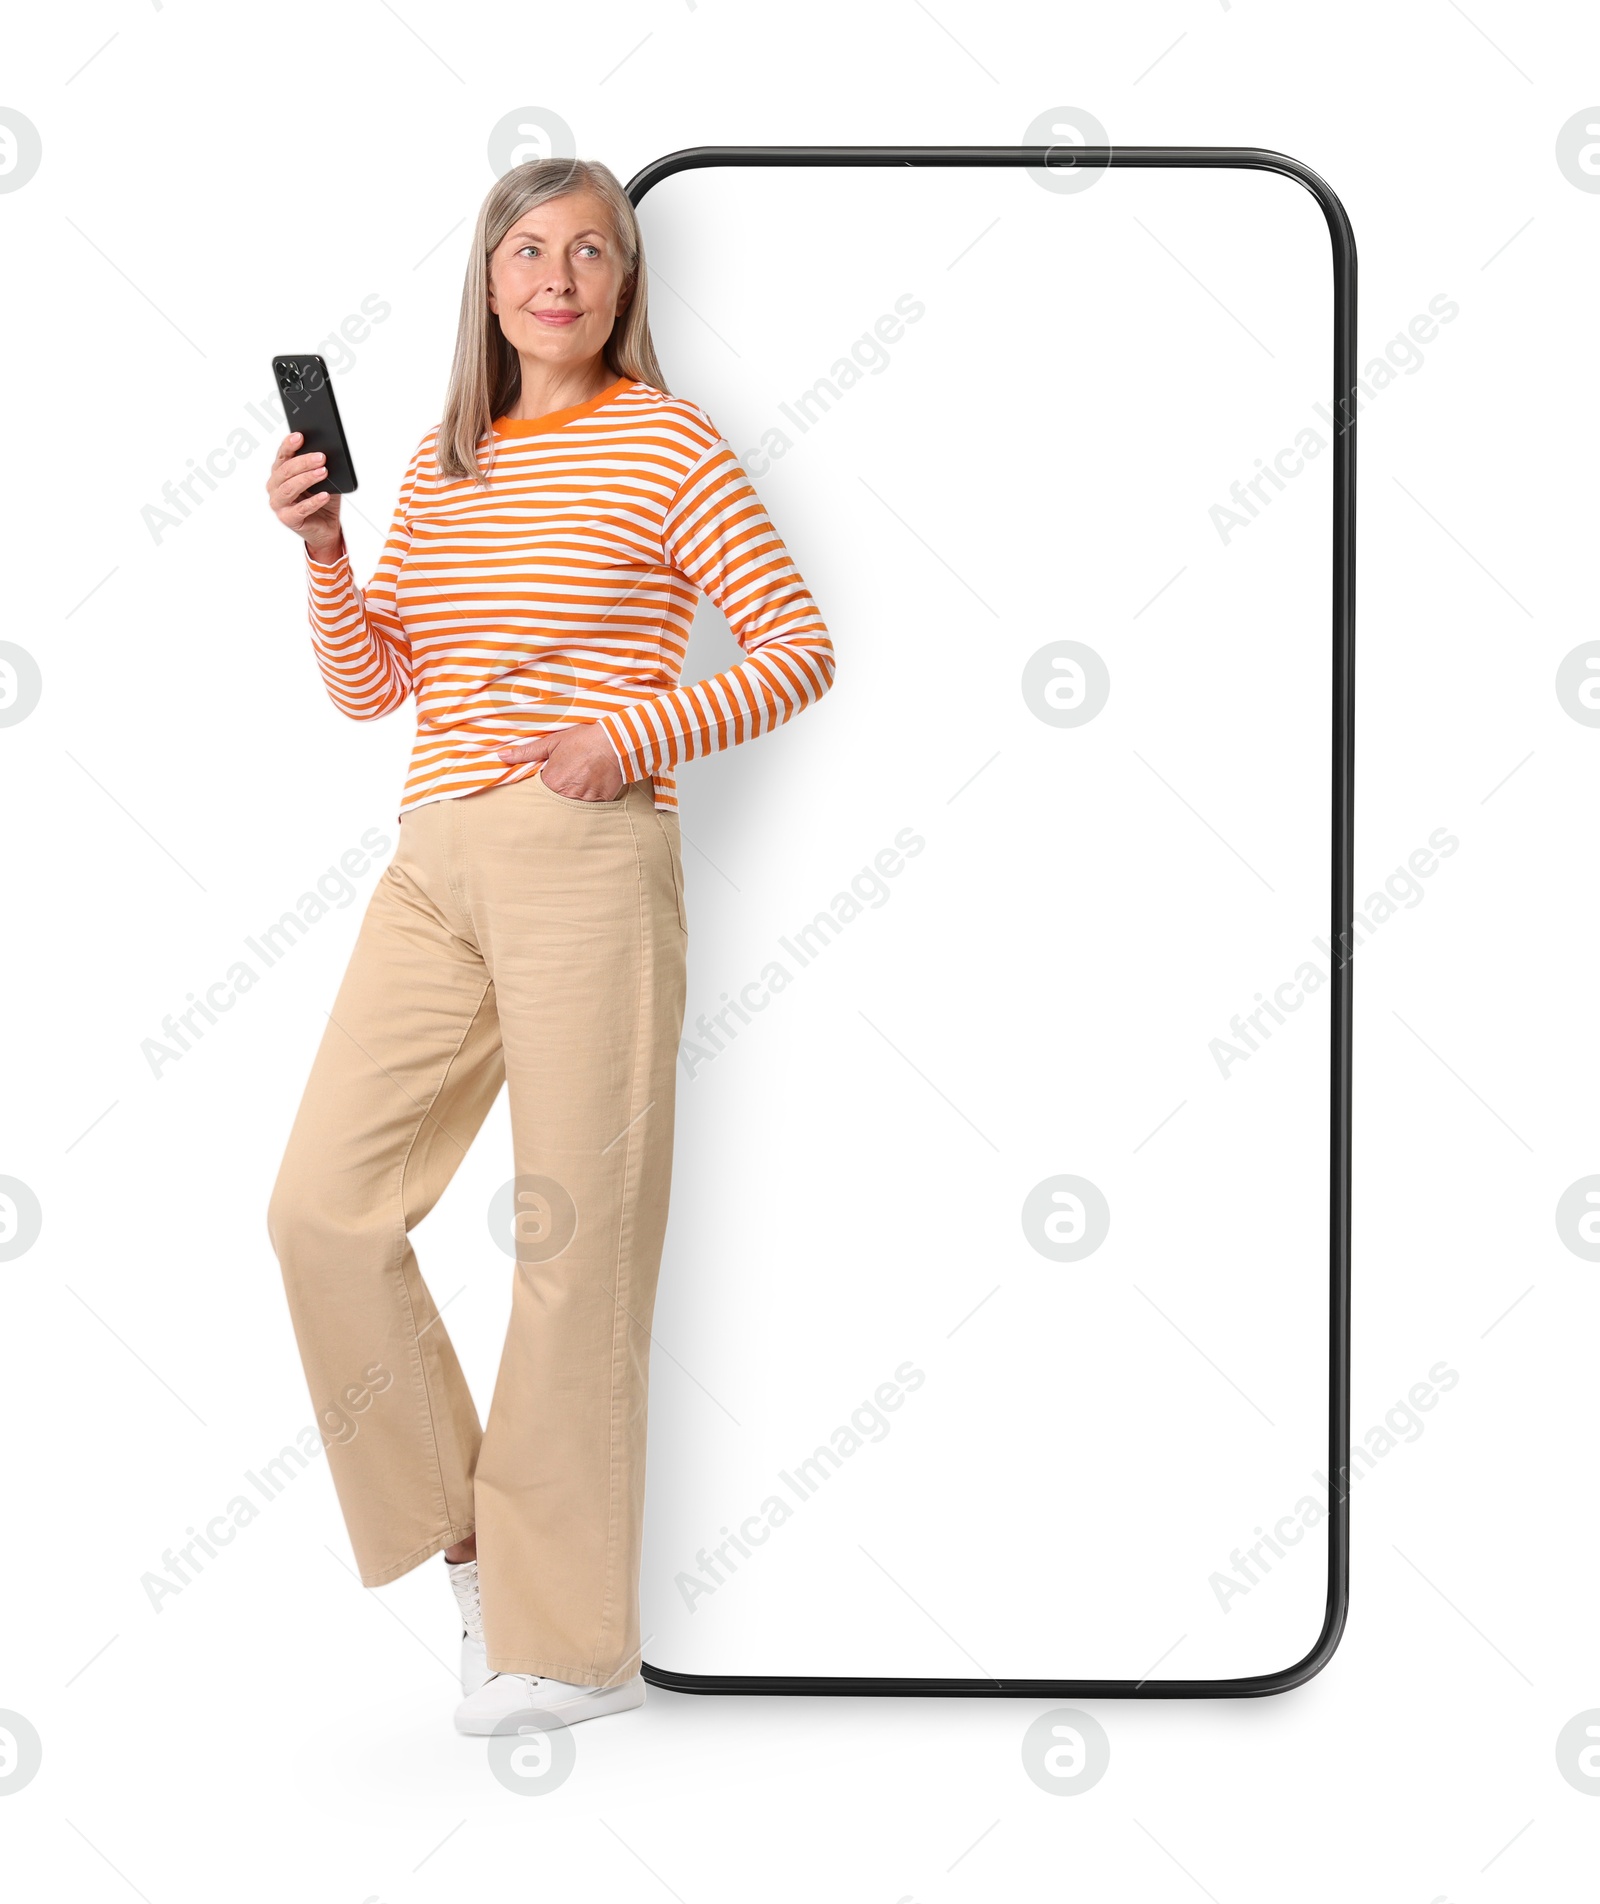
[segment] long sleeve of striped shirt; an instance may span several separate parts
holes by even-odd
[[[685,474],[664,518],[661,541],[664,563],[711,599],[721,610],[747,659],[715,676],[675,688],[604,716],[598,723],[613,747],[627,780],[642,778],[770,731],[818,699],[832,684],[836,662],[830,637],[812,597],[727,441],[718,437]]]
[[[375,719],[398,709],[409,696],[412,685],[411,645],[396,600],[397,578],[411,544],[410,511],[416,484],[435,435],[431,430],[411,457],[391,526],[373,577],[364,591],[356,585],[348,551],[328,565],[314,561],[307,550],[308,603],[314,653],[327,691],[335,706],[354,720]]]

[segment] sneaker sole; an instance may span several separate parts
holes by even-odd
[[[644,1704],[646,1689],[642,1676],[637,1677],[623,1685],[549,1704],[512,1708],[492,1716],[471,1715],[465,1723],[458,1711],[455,1721],[457,1731],[468,1736],[492,1736],[499,1725],[513,1712],[526,1713],[531,1717],[543,1715],[569,1725],[588,1719],[638,1707]]]

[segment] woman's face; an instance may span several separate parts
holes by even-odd
[[[490,310],[498,316],[504,335],[522,357],[536,359],[553,368],[569,368],[599,357],[611,333],[619,309],[625,307],[623,266],[604,202],[591,193],[580,192],[549,200],[520,215],[489,259]]]

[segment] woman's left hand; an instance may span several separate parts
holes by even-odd
[[[604,801],[615,799],[624,787],[622,772],[612,748],[597,724],[589,723],[499,750],[498,757],[509,764],[542,760],[540,776],[551,791],[573,799]]]

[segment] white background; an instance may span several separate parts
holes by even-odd
[[[1573,1887],[1600,1816],[1559,1771],[1557,1734],[1600,1700],[1592,1595],[1592,1264],[1557,1233],[1557,1202],[1598,1164],[1583,973],[1591,940],[1595,733],[1555,693],[1559,662],[1590,638],[1595,220],[1600,204],[1556,163],[1560,128],[1593,107],[1594,29],[1554,7],[1049,9],[860,4],[779,12],[706,2],[563,15],[516,8],[81,6],[12,29],[0,89],[42,134],[39,174],[0,202],[6,276],[8,639],[38,659],[47,698],[0,741],[8,857],[6,1091],[0,1171],[35,1186],[46,1214],[39,1244],[0,1268],[9,1434],[0,1701],[42,1734],[44,1769],[0,1808],[19,1892],[166,1901],[305,1892],[355,1904],[535,1885],[605,1897],[953,1899],[1038,1890],[1147,1897],[1525,1898]],[[549,1798],[512,1797],[451,1727],[453,1629],[443,1584],[425,1568],[377,1595],[356,1584],[327,1478],[309,1472],[158,1615],[139,1581],[310,1418],[263,1219],[272,1175],[372,874],[207,1039],[155,1081],[139,1045],[374,826],[391,834],[410,725],[345,723],[324,699],[306,639],[298,559],[264,509],[264,448],[158,543],[140,511],[250,419],[276,349],[313,347],[371,296],[391,307],[336,376],[362,482],[351,543],[369,567],[407,453],[439,413],[468,225],[490,180],[489,129],[525,107],[556,112],[624,179],[660,152],[714,142],[1019,142],[1042,113],[1087,111],[1123,142],[1263,146],[1303,158],[1341,194],[1360,244],[1363,365],[1443,293],[1461,314],[1362,414],[1356,888],[1364,895],[1443,825],[1461,849],[1357,958],[1355,1426],[1359,1435],[1443,1360],[1461,1381],[1358,1490],[1350,1629],[1326,1672],[1282,1699],[1236,1704],[1086,1703],[1111,1738],[1106,1776],[1076,1797],[1043,1792],[1024,1772],[1021,1743],[1042,1702],[691,1700],[654,1692],[642,1712],[578,1729],[574,1775]],[[482,1219],[505,1168],[492,1123],[419,1240],[475,1381],[490,1367],[505,1276]],[[1073,373],[1057,337],[1019,322],[1016,271],[980,247],[960,294],[999,308],[946,400],[993,402],[1030,376]],[[1196,517],[1299,427],[1303,405],[1237,443],[1223,401],[1171,418],[1175,438],[1218,445],[1189,488]],[[795,276],[858,283],[874,317],[873,234],[840,217],[796,237]],[[1222,556],[1241,573],[1315,496],[1291,490]],[[1174,264],[1173,312],[1210,302]],[[690,855],[690,913],[710,888]]]

